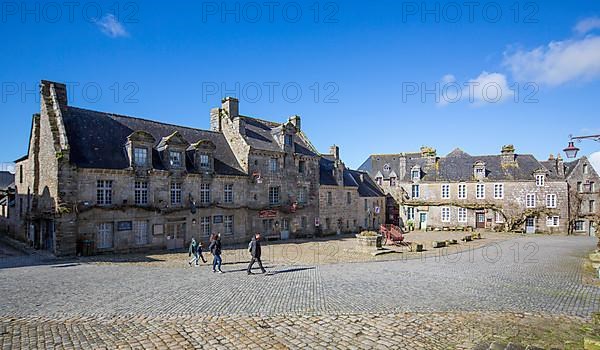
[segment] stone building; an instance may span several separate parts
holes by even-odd
[[[33,116],[28,154],[16,162],[16,190],[18,213],[13,234],[38,248],[48,250],[58,255],[74,255],[90,248],[93,253],[182,248],[194,237],[205,241],[210,233],[221,232],[226,243],[246,242],[253,232],[261,232],[268,237],[282,238],[311,235],[321,230],[320,200],[323,158],[312,145],[302,130],[300,117],[294,115],[282,124],[240,115],[238,99],[224,98],[221,107],[210,110],[210,130],[203,130],[126,116],[77,108],[69,105],[65,85],[48,81],[41,81],[41,112]],[[357,206],[359,197],[374,194],[363,190],[371,186],[366,174],[359,174],[362,180],[352,186]],[[356,211],[354,221],[363,222],[364,212]]]
[[[600,209],[599,205],[600,195],[600,187],[599,189],[600,177],[588,159],[584,156],[572,162],[564,163],[565,178],[568,184],[569,192],[570,229],[572,233],[595,236],[597,229],[596,224],[600,222]],[[548,169],[554,164],[560,162],[551,157],[548,161]]]
[[[462,228],[508,230],[522,230],[528,232],[564,233],[568,231],[569,219],[569,206],[568,185],[565,179],[565,167],[561,159],[555,159],[554,169],[542,164],[531,155],[515,153],[513,145],[506,145],[498,155],[471,156],[458,148],[444,157],[439,157],[434,148],[422,147],[418,153],[405,153],[370,156],[359,169],[368,172],[383,189],[397,203],[399,216],[394,223],[403,225],[412,224],[417,229],[445,229]]]
[[[320,161],[320,178],[319,205],[320,227],[323,233],[328,234],[332,233],[355,232],[365,229],[374,230],[379,230],[379,226],[385,222],[385,195],[379,186],[377,186],[367,173],[348,169],[341,159],[339,147],[334,145],[330,150],[330,154],[323,156]]]
[[[15,206],[14,176],[15,175],[7,171],[0,171],[0,232],[6,232],[10,231],[11,216],[11,212]]]

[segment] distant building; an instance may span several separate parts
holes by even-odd
[[[210,233],[221,232],[225,242],[246,242],[254,232],[260,232],[269,238],[311,236],[315,234],[357,230],[361,227],[375,228],[383,214],[383,194],[366,174],[345,169],[341,160],[321,155],[312,145],[302,129],[300,116],[292,116],[283,124],[240,115],[238,99],[224,98],[221,106],[210,111],[210,130],[203,130],[69,106],[65,84],[41,81],[41,112],[33,116],[28,155],[16,161],[16,190],[17,196],[14,234],[38,248],[48,250],[58,255],[72,255],[81,252],[83,245],[91,245],[95,253],[182,248],[194,237],[205,241]],[[322,201],[330,193],[330,200]],[[340,223],[340,216],[347,220]]]
[[[14,183],[15,175],[7,171],[0,171],[0,232],[10,232],[10,223],[11,213],[15,205],[15,194]]]
[[[401,153],[370,156],[359,169],[368,172],[383,189],[388,194],[395,200],[388,207],[388,212],[396,204],[398,216],[389,215],[388,220],[406,225],[408,221],[418,229],[436,228],[441,229],[461,228],[508,230],[522,230],[528,232],[564,233],[572,231],[594,234],[591,222],[598,219],[598,209],[596,204],[598,176],[587,160],[583,158],[573,163],[564,163],[560,156],[541,162],[531,155],[515,153],[513,145],[506,145],[498,155],[471,156],[458,148],[444,157],[438,157],[434,148],[424,147],[418,153]],[[570,188],[576,188],[582,202],[581,208],[573,211],[573,201]]]

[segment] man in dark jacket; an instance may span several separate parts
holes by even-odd
[[[251,242],[250,243],[249,250],[251,254],[252,259],[249,265],[247,271],[248,275],[254,274],[250,271],[255,262],[257,261],[262,273],[267,273],[262,264],[261,257],[261,245],[260,241],[261,237],[260,233],[256,233]]]

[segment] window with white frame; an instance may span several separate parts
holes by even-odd
[[[574,230],[578,232],[582,232],[585,231],[585,225],[583,220],[576,220],[574,224]]]
[[[407,220],[414,220],[415,218],[415,208],[413,207],[407,207]]]
[[[269,171],[272,173],[276,173],[278,170],[278,159],[276,158],[270,158],[269,161]]]
[[[503,199],[504,197],[504,184],[494,184],[494,198],[497,199]]]
[[[208,183],[201,183],[200,186],[200,200],[201,204],[209,204],[211,200],[210,195],[210,184]]]
[[[596,191],[595,186],[595,182],[590,182],[589,184],[590,192],[592,192],[592,193]]]
[[[411,179],[414,180],[419,180],[420,178],[420,170],[418,169],[412,169],[411,174]]]
[[[543,174],[537,174],[535,178],[536,178],[536,186],[540,187],[544,186],[545,182],[545,175]]]
[[[170,151],[169,153],[169,157],[170,165],[173,167],[182,167],[183,163],[182,162],[182,153],[178,151]]]
[[[234,216],[232,215],[227,215],[229,216],[224,216],[224,233],[227,234],[233,234],[234,222]]]
[[[485,184],[477,184],[476,187],[476,199],[485,199]]]
[[[381,186],[383,185],[383,178],[381,177],[376,177],[376,179],[375,179],[377,184]]]
[[[136,245],[146,245],[149,243],[149,239],[148,228],[149,226],[147,221],[133,221],[132,225],[133,227],[133,231]]]
[[[280,188],[278,187],[269,187],[269,201],[270,205],[275,205],[279,204],[280,200]]]
[[[584,191],[583,188],[583,183],[581,182],[577,182],[577,191],[578,193],[582,193]]]
[[[589,203],[589,213],[594,213],[595,211],[595,200],[590,200]]]
[[[113,223],[99,223],[98,226],[96,241],[97,248],[101,249],[105,249],[112,248],[113,244]]]
[[[502,214],[500,213],[502,212],[496,211],[495,214],[495,222],[499,224],[500,223],[504,223],[504,218]]]
[[[181,204],[182,202],[182,184],[180,183],[172,182],[170,186],[170,194],[171,204]]]
[[[224,203],[233,203],[233,184],[224,184],[224,188],[223,199]]]
[[[145,148],[136,148],[138,147],[134,148],[134,164],[137,166],[146,166],[147,164],[148,159],[147,154],[148,156],[148,150]]]
[[[412,198],[419,198],[420,194],[420,190],[419,185],[412,185]]]
[[[208,155],[206,154],[201,154],[197,157],[199,157],[199,166],[202,168],[210,168],[210,159]]]
[[[555,194],[547,194],[546,197],[546,207],[549,208],[556,208],[557,206],[557,195]]]
[[[134,188],[134,200],[136,205],[147,205],[148,203],[148,183],[144,181],[135,181]]]
[[[583,174],[588,174],[589,170],[588,169],[588,164],[583,164]]]
[[[97,204],[100,205],[108,205],[112,204],[112,189],[113,181],[111,180],[98,180],[97,183]]]
[[[396,177],[390,177],[390,186],[396,186]]]
[[[548,216],[546,226],[551,227],[558,227],[559,225],[559,216]]]
[[[441,198],[446,199],[450,198],[450,185],[448,184],[444,184],[442,185],[441,186]]]
[[[306,203],[306,188],[302,188],[304,187],[300,188],[299,189],[297,201],[302,204]]]
[[[441,221],[444,222],[450,222],[450,208],[448,207],[442,207],[441,210]]]
[[[461,199],[466,199],[467,197],[467,188],[466,184],[458,184],[458,198]]]
[[[200,217],[200,231],[203,236],[209,236],[211,232],[210,233],[211,218],[210,216]]]
[[[535,208],[536,206],[536,195],[534,194],[527,194],[526,197],[526,207],[529,208]]]
[[[457,213],[458,222],[467,222],[467,209],[465,208],[458,208]]]

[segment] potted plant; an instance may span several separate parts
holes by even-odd
[[[413,219],[409,219],[407,222],[408,230],[410,231],[414,231],[414,226],[415,224]]]

